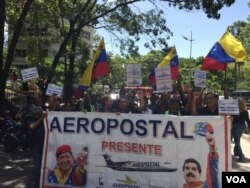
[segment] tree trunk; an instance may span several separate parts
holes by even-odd
[[[3,59],[4,43],[4,36],[5,22],[5,18],[6,14],[5,9],[5,0],[1,0],[3,1],[0,1],[0,45],[1,43],[0,48],[0,74],[1,72],[0,76],[1,78],[2,72],[3,63]]]
[[[52,80],[53,77],[55,73],[55,70],[59,62],[60,58],[65,50],[64,50],[69,40],[72,36],[74,33],[74,31],[72,27],[71,28],[64,39],[60,46],[58,51],[54,59],[49,72],[48,77],[45,83],[43,92],[42,97],[43,102],[47,101],[46,100],[46,91],[48,87],[48,85]]]
[[[4,100],[2,99],[5,99],[5,93],[3,92],[5,87],[4,87],[2,82],[1,82],[3,75],[3,69],[2,71],[3,65],[3,59],[4,43],[4,34],[5,18],[6,14],[5,9],[5,0],[1,0],[3,1],[0,1],[0,115],[3,112],[4,108]]]
[[[14,54],[16,46],[17,45],[20,34],[23,27],[23,24],[26,17],[34,0],[27,0],[23,7],[22,13],[21,14],[18,20],[9,46],[5,64],[3,62],[3,57],[1,57],[1,66],[0,85],[0,109],[2,109],[3,111],[5,104],[5,92],[6,84],[12,63],[14,58]],[[5,9],[5,1],[1,1],[0,7],[3,9]],[[6,13],[1,11],[1,14],[4,14]],[[0,45],[2,46],[3,44],[2,42]],[[1,20],[2,19],[2,15],[1,16]],[[2,22],[2,20],[1,21],[0,25]]]
[[[74,71],[75,55],[76,51],[77,41],[79,37],[79,32],[73,36],[71,46],[71,51],[69,59],[69,68],[67,74],[67,79],[66,79],[64,91],[65,91],[64,96],[65,94],[65,100],[67,100],[71,99],[74,93],[74,89],[73,85],[74,81]]]
[[[74,28],[78,20],[79,22],[79,16],[75,16],[70,22],[70,27],[68,32],[60,46],[58,51],[51,66],[47,80],[45,83],[45,84],[42,96],[43,100],[44,103],[46,99],[46,91],[48,87],[48,85],[52,80],[53,77],[55,73],[55,70],[59,62],[60,57],[61,57],[68,42],[72,36],[76,33],[81,32],[82,28],[87,25],[107,15],[112,12],[117,11],[115,10],[126,5],[132,4],[138,1],[142,1],[140,0],[132,0],[132,1],[121,3],[97,16],[90,19],[87,19],[87,21],[83,22],[82,23],[83,19],[81,22],[77,27],[78,28]],[[89,12],[93,9],[96,4],[97,1],[96,1],[90,5],[89,4],[93,1],[89,0],[88,0],[83,10],[83,11],[87,9],[87,7]]]

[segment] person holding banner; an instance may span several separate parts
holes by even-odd
[[[179,116],[184,115],[184,113],[181,102],[178,98],[174,98],[174,97],[170,99],[169,106],[169,110],[165,111],[165,114],[168,115],[174,115]]]
[[[148,107],[148,98],[146,96],[142,96],[142,98],[139,98],[138,101],[138,106],[133,112],[133,113],[146,114],[152,114],[152,110],[149,108]]]
[[[80,109],[78,110],[85,112],[94,112],[96,111],[96,107],[93,103],[93,98],[90,94],[86,93],[84,96],[82,103],[80,105]]]
[[[218,100],[219,98],[217,94],[211,92],[207,93],[206,94],[204,99],[204,103],[205,105],[199,108],[197,108],[197,100],[199,100],[201,93],[195,92],[192,97],[191,110],[191,114],[194,115],[219,115],[218,106]]]
[[[62,145],[57,148],[56,152],[56,156],[57,164],[54,169],[55,170],[49,170],[48,177],[48,183],[59,185],[65,185],[82,186],[86,185],[87,172],[86,170],[88,154],[88,148],[83,148],[83,149],[78,155],[76,161],[74,158],[70,145]]]
[[[40,174],[42,161],[43,149],[44,144],[45,130],[44,126],[43,119],[45,116],[45,114],[43,112],[43,108],[40,106],[34,106],[33,111],[33,116],[31,117],[28,125],[30,130],[30,138],[32,153],[33,160],[34,178],[34,188],[39,188],[40,180]]]
[[[169,110],[169,102],[171,98],[170,94],[167,92],[165,92],[161,94],[160,99],[158,103],[158,104],[153,112],[153,114],[165,114],[166,111]]]
[[[133,113],[134,111],[132,107],[131,108],[129,100],[127,96],[121,96],[118,101],[117,107],[114,107],[114,111],[113,109],[114,112],[119,114],[120,113]]]
[[[100,112],[103,112],[108,113],[112,112],[113,101],[111,97],[107,95],[103,97],[102,96],[101,103],[101,107]]]
[[[59,102],[56,94],[52,94],[49,98],[47,104],[48,102],[48,110],[51,111],[59,111],[60,109],[60,103]]]
[[[148,99],[145,95],[145,94],[144,90],[140,89],[137,89],[135,93],[136,93],[135,99],[136,103],[136,105],[134,109],[133,113],[148,114],[152,114],[152,110],[148,108]]]
[[[32,122],[33,114],[34,109],[36,105],[35,102],[35,98],[33,94],[34,93],[27,93],[26,96],[26,100],[22,106],[20,108],[16,118],[19,118],[24,126],[25,126],[26,129],[30,127],[27,126]]]
[[[200,88],[199,87],[195,87],[190,90],[188,88],[186,91],[185,98],[182,97],[181,101],[182,101],[183,106],[183,110],[184,114],[182,115],[192,115],[192,110],[195,110],[200,109],[202,106],[202,92]],[[192,107],[192,105],[195,105],[195,107]],[[193,111],[193,113],[197,113],[194,111]],[[195,95],[195,99],[193,98]]]
[[[157,94],[153,93],[152,93],[149,99],[150,101],[150,105],[149,103],[148,107],[152,112],[154,112],[158,105],[159,96]]]
[[[209,147],[209,151],[207,159],[206,179],[205,181],[201,181],[200,179],[202,171],[200,163],[195,159],[193,158],[189,158],[184,161],[183,167],[184,177],[186,182],[183,186],[183,188],[219,188],[218,169],[218,165],[219,157],[215,143],[215,140],[213,136],[213,130],[212,126],[208,123],[204,122],[200,122],[196,124],[195,131],[197,135],[204,136]]]

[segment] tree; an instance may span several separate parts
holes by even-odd
[[[59,42],[61,37],[60,32],[62,29],[60,26],[60,19],[59,15],[55,13],[53,4],[46,4],[41,1],[35,1],[31,7],[28,14],[26,19],[24,28],[22,30],[21,35],[22,39],[24,39],[27,46],[26,51],[26,60],[27,64],[33,67],[37,67],[38,70],[40,83],[42,83],[39,87],[43,89],[43,84],[47,77],[47,73],[51,64],[47,63],[54,61],[48,60],[48,52],[45,48],[53,43]],[[13,20],[9,20],[7,24],[11,25],[16,22]],[[54,77],[58,78],[58,74]],[[60,81],[62,80],[57,80]]]
[[[25,19],[32,4],[33,4],[34,0],[28,0],[23,3],[18,4],[22,7],[22,8],[18,17],[15,28],[13,28],[13,34],[8,46],[8,50],[7,55],[5,61],[3,57],[4,41],[4,30],[6,15],[6,2],[7,1],[3,0],[0,3],[0,43],[1,41],[0,48],[0,98],[3,100],[0,100],[0,109],[4,109],[5,100],[5,91],[6,83],[12,62],[14,57],[14,53],[21,31]]]
[[[139,41],[141,35],[145,34],[150,38],[150,42],[145,44],[147,48],[159,44],[167,48],[167,39],[173,34],[166,25],[166,21],[163,17],[163,12],[161,8],[162,3],[169,6],[174,6],[180,9],[190,11],[194,9],[199,9],[205,12],[209,18],[219,19],[220,15],[218,12],[223,6],[229,6],[234,3],[234,0],[219,0],[215,1],[209,0],[192,0],[188,1],[170,0],[157,0],[159,1],[149,0],[145,1],[141,0],[122,0],[110,1],[106,0],[100,1],[94,0],[75,0],[71,1],[61,0],[54,1],[48,0],[44,0],[39,2],[41,2],[48,6],[48,10],[52,11],[56,15],[60,14],[59,9],[64,10],[62,15],[63,19],[67,20],[70,27],[61,34],[62,40],[59,48],[52,63],[44,89],[43,94],[45,95],[48,85],[55,74],[56,67],[58,66],[60,57],[62,56],[69,42],[75,34],[82,30],[83,27],[88,26],[96,28],[105,28],[111,33],[121,32],[126,38],[117,35],[117,39],[121,45],[120,46],[123,51],[126,49],[130,52],[136,52],[139,48],[134,44]],[[34,0],[18,1],[12,0],[8,0],[8,3],[14,5],[20,2],[22,6],[17,6],[17,11],[21,7],[21,11],[16,14],[12,15],[13,20],[13,34],[8,47],[8,53],[6,59],[3,59],[4,23],[5,23],[6,13],[7,8],[5,0],[1,0],[0,3],[1,8],[0,25],[0,39],[1,43],[0,52],[0,74],[0,97],[4,99],[6,82],[13,59],[14,55],[14,51],[25,19]],[[149,3],[153,4],[153,9],[146,11],[141,11],[138,2]],[[0,107],[2,108],[5,102],[0,102]],[[58,16],[50,18],[53,19],[59,18]]]
[[[142,83],[142,85],[150,85],[149,81],[148,80],[148,75],[150,74],[150,70],[154,67],[158,65],[168,53],[169,52],[170,48],[167,49],[163,49],[162,51],[158,50],[152,50],[147,54],[143,56],[133,57],[133,58],[134,63],[138,63],[141,64]]]
[[[158,38],[159,43],[166,46],[166,39],[159,37],[159,35],[165,33],[171,34],[170,30],[165,26],[166,21],[162,18],[163,11],[158,8],[158,10],[151,10],[145,13],[138,12],[141,14],[136,13],[129,5],[134,4],[140,0],[130,0],[125,1],[121,0],[113,1],[103,1],[103,4],[98,4],[97,1],[92,1],[88,0],[86,1],[74,1],[71,3],[69,2],[65,3],[67,10],[70,8],[75,10],[74,15],[70,15],[68,19],[70,26],[64,38],[52,64],[46,84],[43,93],[45,93],[47,88],[48,84],[51,80],[60,57],[68,41],[71,37],[85,26],[90,26],[97,27],[99,26],[104,27],[111,32],[116,31],[127,32],[129,36],[133,36],[135,40],[131,40],[129,37],[127,40],[120,40],[121,45],[121,49],[124,49],[127,45],[130,52],[138,50],[137,49],[134,44],[134,41],[138,41],[140,34],[146,34],[152,37],[151,42],[153,46],[156,44],[156,40],[154,38]],[[202,8],[205,13],[210,17],[218,19],[219,17],[218,11],[225,5],[231,5],[235,0],[219,1],[215,2],[211,1],[202,1],[202,2],[194,0],[190,2],[183,1],[172,1],[162,0],[163,2],[167,2],[171,5],[179,7],[181,9],[189,10]],[[156,1],[147,1],[151,3],[157,8]]]

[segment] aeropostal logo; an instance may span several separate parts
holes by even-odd
[[[139,184],[138,186],[137,183],[137,182],[127,175],[124,175],[127,177],[124,179],[117,179],[117,182],[115,183],[113,183],[112,188],[140,188]]]

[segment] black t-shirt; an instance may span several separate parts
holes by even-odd
[[[45,129],[43,121],[43,119],[36,128],[30,130],[31,144],[32,147],[43,147],[45,134]],[[29,122],[31,123],[36,121],[36,120],[34,117],[29,119],[30,120]]]
[[[232,115],[233,119],[233,125],[236,124],[245,124],[245,122],[247,122],[249,129],[250,127],[250,125],[249,114],[247,110],[245,110],[239,113],[241,114],[238,115]]]
[[[207,115],[209,116],[212,115],[210,116],[219,115],[218,108],[215,109],[215,111],[211,111],[208,107],[202,107],[198,109],[198,115]]]

